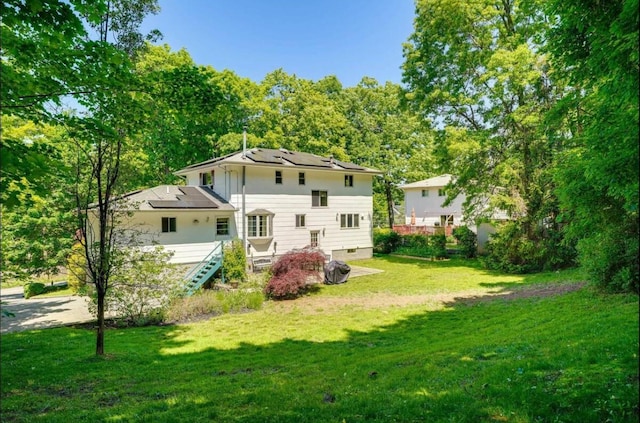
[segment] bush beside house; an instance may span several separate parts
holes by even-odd
[[[314,250],[290,251],[278,259],[271,269],[271,277],[263,292],[269,297],[275,299],[292,299],[298,297],[308,290],[309,286],[314,282],[319,282],[321,279],[320,273],[323,268],[325,257],[323,253]]]
[[[418,257],[442,259],[448,257],[447,244],[447,237],[443,232],[431,235],[417,234],[413,234],[401,235],[388,229],[376,229],[374,232],[374,252],[381,254],[389,254],[393,253]],[[460,227],[469,231],[473,237],[466,234],[465,243],[467,244],[462,245],[462,251],[466,248],[471,248],[470,245],[475,245],[475,235],[472,231],[465,227]]]

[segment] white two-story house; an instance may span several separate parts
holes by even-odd
[[[452,175],[445,174],[424,180],[411,183],[399,186],[404,191],[405,207],[405,224],[408,225],[434,227],[458,226],[463,224],[463,204],[465,200],[465,196],[461,195],[457,197],[447,206],[442,206],[446,198],[445,188],[452,180]]]
[[[307,153],[259,148],[255,148],[195,164],[175,172],[186,179],[186,186],[161,186],[132,193],[127,198],[135,207],[129,224],[147,234],[149,243],[153,241],[175,252],[173,262],[188,263],[200,261],[218,242],[237,238],[243,241],[249,260],[264,257],[274,258],[291,250],[309,247],[319,248],[332,259],[347,260],[369,258],[373,252],[372,229],[373,214],[372,179],[380,171]]]
[[[478,248],[482,252],[490,234],[495,233],[495,227],[489,223],[481,223],[478,227],[475,221],[467,219],[463,212],[463,206],[467,196],[463,192],[453,199],[447,206],[442,205],[446,199],[446,187],[452,182],[454,177],[448,173],[431,178],[399,186],[404,191],[405,209],[404,225],[393,226],[395,231],[402,233],[433,233],[440,228],[444,228],[444,234],[451,235],[453,227],[466,225],[478,235]],[[499,210],[494,210],[491,215],[491,219],[495,221],[505,220],[509,218],[506,212]]]

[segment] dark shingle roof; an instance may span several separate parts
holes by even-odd
[[[205,168],[212,165],[225,163],[232,164],[240,164],[245,165],[249,164],[279,166],[296,166],[308,168],[314,168],[331,170],[376,173],[380,173],[379,171],[354,164],[337,160],[332,157],[324,157],[309,153],[299,152],[282,149],[252,148],[254,149],[247,150],[245,154],[238,152],[219,158],[209,160],[186,167],[176,172],[176,174],[182,175],[193,169]]]

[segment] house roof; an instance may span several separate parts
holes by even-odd
[[[213,191],[207,187],[164,185],[156,187],[132,192],[125,196],[125,197],[132,209],[141,210],[190,209],[202,209],[226,211],[233,211],[236,209]]]
[[[189,166],[175,172],[176,175],[184,175],[192,171],[203,169],[226,164],[259,166],[312,168],[315,169],[345,171],[356,173],[363,173],[382,174],[378,170],[357,165],[352,163],[339,161],[331,157],[324,157],[309,153],[291,151],[284,149],[278,149],[255,148],[247,150],[245,154],[238,152],[225,156],[219,158],[215,158]]]
[[[402,185],[398,188],[403,189],[420,189],[434,187],[444,187],[448,185],[452,180],[453,176],[449,174],[444,174],[438,176],[423,180],[407,184]]]

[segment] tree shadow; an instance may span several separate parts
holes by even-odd
[[[618,359],[592,361],[594,356],[620,346],[611,327],[630,334],[638,332],[629,307],[629,315],[621,318],[609,312],[605,298],[595,298],[589,306],[557,311],[553,301],[561,301],[564,296],[534,303],[514,298],[513,308],[497,307],[495,302],[482,302],[471,308],[465,299],[450,301],[442,310],[418,312],[363,332],[345,327],[342,338],[329,341],[286,338],[286,332],[295,330],[295,322],[272,321],[280,333],[267,343],[242,339],[235,348],[197,348],[203,338],[232,337],[216,331],[243,321],[232,317],[222,325],[177,326],[109,331],[107,337],[108,358],[76,360],[58,354],[55,359],[64,370],[61,382],[29,388],[22,375],[3,369],[3,386],[22,387],[20,395],[37,395],[38,401],[22,402],[23,408],[6,417],[18,421],[44,421],[54,418],[56,406],[65,407],[66,417],[102,421],[116,415],[120,421],[308,422],[413,421],[602,421],[612,417],[616,422],[637,420],[637,364],[626,360],[637,347],[637,335],[627,346],[630,351],[617,351]],[[60,331],[59,348],[79,335],[77,330]],[[2,358],[14,363],[19,355],[11,349],[19,340],[11,337],[11,345]],[[605,379],[625,381],[601,387],[602,372],[610,372]],[[46,355],[32,353],[28,360],[47,360]],[[42,411],[42,403],[52,404],[51,411]],[[89,341],[92,333],[79,333]],[[504,295],[512,286],[504,284]],[[79,400],[70,405],[69,396]],[[570,290],[566,295],[581,295]]]
[[[93,318],[88,311],[86,305],[81,297],[70,296],[47,298],[33,298],[26,300],[22,300],[22,295],[13,294],[9,295],[3,295],[3,302],[6,298],[11,301],[2,305],[15,316],[2,317],[1,322],[1,329],[3,334],[12,332],[36,329],[43,329],[67,325],[70,323],[77,323],[92,320]],[[76,302],[84,302],[79,308]]]

